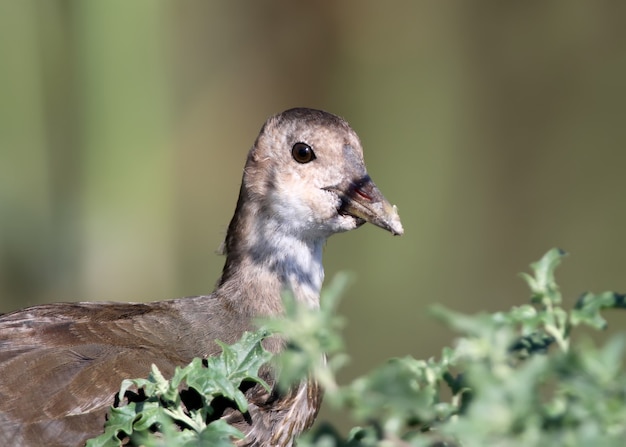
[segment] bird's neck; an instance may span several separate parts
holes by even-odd
[[[269,315],[281,313],[283,309],[282,298],[283,293],[291,293],[297,301],[302,302],[312,307],[319,307],[319,296],[324,276],[322,261],[322,254],[325,238],[309,239],[285,227],[285,223],[276,219],[268,208],[261,203],[250,200],[242,189],[235,214],[229,226],[225,243],[226,261],[223,272],[216,291],[217,295],[230,302],[233,307],[248,315]]]

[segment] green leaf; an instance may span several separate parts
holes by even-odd
[[[121,442],[117,436],[121,433],[128,435],[133,434],[133,427],[136,420],[139,416],[136,407],[136,403],[132,403],[122,407],[110,409],[106,426],[105,432],[101,435],[87,442],[86,447],[113,447],[120,446]]]
[[[607,324],[605,319],[601,314],[601,310],[624,308],[623,304],[624,296],[611,292],[606,292],[598,294],[593,294],[586,291],[578,300],[575,307],[571,313],[571,321],[572,325],[585,324],[597,329],[605,329]]]
[[[237,429],[231,426],[226,422],[222,420],[216,420],[211,423],[201,432],[197,443],[192,444],[188,444],[189,446],[224,447],[232,447],[233,445],[232,438],[239,439],[243,439],[245,435]]]
[[[102,434],[94,438],[87,440],[86,447],[121,447],[121,441],[117,438],[116,434],[111,431],[112,430],[107,430]]]
[[[202,366],[202,359],[195,359],[186,371],[186,381],[189,387],[194,389],[204,396],[209,404],[215,396],[221,395],[236,402],[239,410],[243,412],[247,411],[247,400],[238,387],[244,381],[252,381],[260,384],[269,391],[270,387],[257,374],[259,368],[270,360],[271,356],[262,346],[261,341],[268,336],[266,331],[260,331],[253,333],[246,332],[239,341],[231,346],[218,342],[223,350],[220,356],[207,359],[207,367]]]
[[[519,275],[525,279],[532,291],[532,300],[535,302],[541,302],[547,300],[554,304],[559,304],[561,301],[561,296],[554,277],[554,271],[566,254],[563,250],[554,248],[549,251],[538,261],[530,265],[534,273],[534,277],[524,273]]]

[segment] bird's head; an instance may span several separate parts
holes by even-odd
[[[243,185],[250,200],[260,204],[259,213],[266,213],[278,222],[282,231],[287,231],[313,238],[326,238],[332,234],[355,229],[367,221],[400,236],[403,230],[396,208],[387,201],[366,171],[361,144],[357,135],[343,119],[323,111],[301,108],[288,110],[269,119],[263,127],[248,157],[244,174]]]

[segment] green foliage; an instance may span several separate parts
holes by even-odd
[[[105,433],[87,443],[87,447],[113,447],[121,445],[121,439],[129,437],[132,445],[141,445],[146,447],[167,446],[232,446],[231,438],[242,438],[243,434],[223,421],[210,419],[214,409],[211,405],[216,397],[223,397],[233,401],[241,412],[247,411],[247,400],[239,388],[243,381],[259,383],[269,390],[268,386],[258,375],[259,368],[270,360],[271,356],[260,343],[268,334],[265,330],[254,333],[245,333],[240,341],[231,346],[222,344],[222,355],[204,360],[197,358],[184,368],[177,368],[171,380],[166,380],[155,365],[148,379],[123,380],[119,394],[120,402],[124,399],[127,391],[132,387],[139,389],[146,397],[119,407],[111,407]],[[198,408],[186,408],[181,389],[185,392],[192,390],[202,400]]]
[[[214,421],[209,423],[212,399],[219,394],[231,399],[245,412],[246,402],[237,388],[242,380],[260,381],[256,370],[270,358],[259,343],[268,333],[277,334],[289,340],[288,350],[272,359],[284,387],[311,374],[325,386],[329,403],[340,411],[349,413],[359,425],[344,437],[331,425],[322,425],[298,440],[299,447],[474,446],[622,446],[626,437],[626,372],[624,367],[626,339],[622,333],[598,348],[589,340],[578,336],[575,344],[571,337],[572,329],[582,324],[598,330],[607,326],[601,311],[613,308],[626,308],[624,296],[610,292],[582,295],[571,310],[566,310],[553,274],[565,253],[555,248],[531,266],[532,274],[522,274],[531,289],[531,303],[493,314],[463,315],[435,305],[431,314],[460,335],[451,348],[444,348],[439,359],[420,360],[408,357],[391,360],[345,386],[336,384],[335,371],[346,360],[339,332],[343,321],[334,314],[338,295],[347,282],[347,277],[339,277],[323,294],[321,312],[311,311],[286,298],[286,318],[263,321],[263,330],[256,334],[247,334],[242,341],[232,347],[224,346],[224,355],[210,361],[209,368],[202,368],[198,360],[186,368],[178,370],[171,381],[166,380],[155,370],[150,378],[123,382],[121,394],[131,385],[143,389],[148,399],[141,407],[133,403],[113,410],[106,434],[91,442],[90,446],[117,446],[120,433],[132,436],[146,446],[230,445],[230,439],[241,435],[224,424]],[[177,387],[184,381],[199,392],[207,392],[203,400],[209,407],[190,412],[181,407]],[[147,438],[147,432],[159,428],[159,438]],[[204,372],[202,379],[192,379],[198,371]]]

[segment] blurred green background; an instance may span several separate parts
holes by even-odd
[[[370,173],[390,201],[398,205],[406,235],[398,239],[372,226],[330,239],[325,255],[327,278],[341,270],[355,271],[358,280],[343,300],[341,310],[349,322],[345,331],[351,362],[342,375],[344,381],[395,355],[434,356],[453,336],[427,316],[428,305],[436,302],[464,311],[505,309],[528,298],[528,291],[516,274],[554,245],[572,253],[557,275],[566,296],[573,300],[581,291],[626,290],[626,4],[607,1],[534,2],[294,1],[4,1],[0,2],[0,312],[50,301],[105,300],[156,300],[210,292],[224,262],[216,253],[234,208],[246,153],[267,116],[294,106],[320,107],[345,117],[361,136]],[[613,328],[625,325],[613,317]]]

